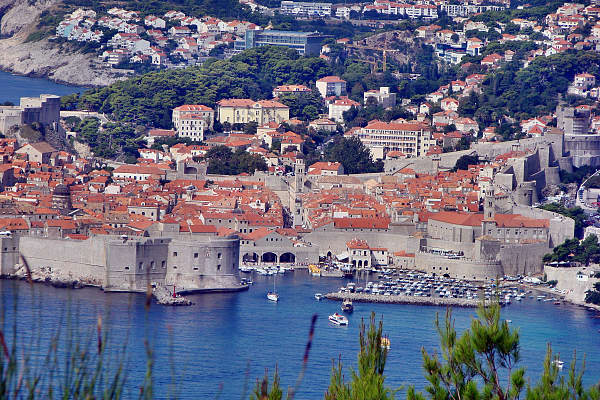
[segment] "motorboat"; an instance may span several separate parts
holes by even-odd
[[[342,303],[341,307],[341,311],[350,313],[353,312],[353,304],[351,300],[349,299],[345,299]]]
[[[348,325],[348,319],[344,316],[336,312],[332,315],[330,315],[328,319],[333,323],[337,325]]]
[[[381,340],[381,347],[385,349],[389,350],[390,348],[391,343],[389,338],[385,337],[382,337]]]
[[[266,269],[262,268],[258,268],[257,270],[256,268],[256,272],[260,275],[268,275],[268,271]]]
[[[323,299],[324,297],[324,295],[320,293],[316,293],[314,296],[316,300],[320,300],[319,301]]]
[[[321,269],[317,266],[313,264],[312,264],[308,266],[309,272],[312,276],[321,276]]]
[[[557,369],[562,369],[564,365],[564,362],[558,359],[557,359],[553,361],[553,364],[559,368]]]
[[[245,266],[241,266],[240,268],[239,266],[239,271],[245,273],[251,273],[253,270],[253,268]]]

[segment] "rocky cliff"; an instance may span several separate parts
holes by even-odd
[[[97,61],[95,54],[68,53],[55,44],[45,39],[33,42],[25,42],[30,33],[37,31],[37,21],[40,14],[46,10],[52,11],[60,4],[60,0],[0,0],[0,69],[19,74],[44,77],[60,82],[83,86],[103,86],[124,78],[123,74],[105,67]]]

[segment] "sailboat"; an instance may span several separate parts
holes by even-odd
[[[275,288],[275,282],[276,278],[274,276],[273,285],[273,291],[269,291],[267,294],[267,298],[269,301],[278,302],[279,298],[279,296]]]

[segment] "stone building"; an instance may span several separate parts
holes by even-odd
[[[28,143],[26,144],[15,152],[16,154],[20,155],[28,161],[37,162],[44,164],[50,164],[51,156],[57,151],[51,145],[46,142],[39,142],[35,143]]]
[[[259,126],[271,123],[280,123],[289,120],[289,107],[277,101],[271,100],[266,100],[254,101],[250,99],[224,99],[218,102],[218,119],[220,123],[239,124],[245,124],[249,122],[256,122]]]
[[[31,124],[35,122],[45,125],[53,125],[58,123],[60,119],[60,96],[46,94],[42,94],[39,98],[27,97],[20,98],[20,106],[0,106],[0,133],[6,133],[12,127],[16,125]]]
[[[63,184],[58,184],[54,189],[52,195],[52,208],[59,210],[60,213],[64,215],[69,213],[72,209],[71,196],[69,187]]]

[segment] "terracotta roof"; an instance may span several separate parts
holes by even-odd
[[[323,82],[332,83],[341,82],[345,83],[346,81],[336,76],[327,76],[317,80],[316,82]]]
[[[483,214],[478,214],[459,212],[441,211],[437,213],[432,213],[429,217],[430,220],[434,220],[450,224],[465,226],[481,226],[484,217]]]

